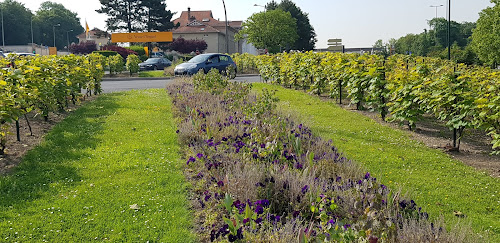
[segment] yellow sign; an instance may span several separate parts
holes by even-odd
[[[49,47],[49,55],[57,55],[57,47]]]
[[[149,52],[148,47],[144,47],[145,52],[146,56],[150,57],[149,56]]]
[[[114,43],[121,42],[172,42],[173,40],[173,33],[171,32],[147,32],[143,33],[113,33],[111,37],[111,41]]]

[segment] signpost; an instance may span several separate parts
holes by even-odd
[[[342,39],[329,39],[328,42],[329,47],[328,48],[329,51],[338,52],[344,52],[344,46],[342,44]]]
[[[171,32],[147,32],[143,33],[113,33],[111,36],[111,42],[115,43],[120,42],[172,42],[173,40],[173,33]]]

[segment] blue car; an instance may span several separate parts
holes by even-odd
[[[234,71],[230,74],[230,78],[236,78],[237,68],[235,63],[230,56],[223,54],[201,54],[194,57],[187,62],[177,65],[174,71],[174,75],[191,75],[195,74],[201,70],[203,70],[205,74],[212,69],[217,69],[221,73],[226,73],[227,67],[232,66]]]

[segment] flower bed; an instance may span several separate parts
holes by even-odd
[[[193,185],[193,206],[196,210],[197,228],[201,241],[212,241],[289,242],[298,240],[302,242],[317,241],[355,241],[362,240],[371,242],[392,241],[404,242],[427,241],[464,241],[469,232],[468,228],[461,226],[448,232],[440,222],[429,222],[427,214],[418,207],[413,200],[407,199],[378,182],[355,163],[342,156],[331,143],[316,136],[306,127],[278,114],[275,110],[277,100],[271,91],[265,91],[259,96],[250,95],[250,85],[229,82],[215,71],[207,75],[196,74],[191,81],[171,84],[168,88],[179,120],[179,140],[184,145],[187,168],[186,172]]]

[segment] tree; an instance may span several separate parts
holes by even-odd
[[[166,6],[165,0],[142,0],[140,5],[145,13],[142,22],[145,23],[145,30],[149,32],[154,31],[169,31],[175,27],[173,22],[171,22],[174,12],[173,14],[170,10],[166,10],[167,4]]]
[[[434,18],[428,22],[432,29],[430,35],[435,38],[436,45],[443,47],[447,47],[448,43],[447,35],[448,27],[448,21],[444,18]],[[461,47],[467,46],[467,39],[470,35],[465,37],[462,33],[462,24],[456,22],[451,20],[450,27],[450,43],[452,44],[456,42]]]
[[[386,57],[389,55],[388,50],[388,45],[390,44],[384,44],[382,39],[378,39],[373,46],[374,49],[381,49],[376,51],[376,52]]]
[[[500,61],[500,1],[493,1],[496,5],[492,7],[488,7],[480,12],[480,17],[477,22],[477,27],[473,30],[472,39],[472,45],[473,49],[477,54],[480,60],[489,65],[498,65]]]
[[[5,44],[8,45],[26,45],[27,43],[31,43],[31,19],[33,16],[32,12],[28,9],[22,4],[13,0],[6,0],[0,4],[3,13]]]
[[[100,9],[96,10],[96,12],[101,13],[108,15],[106,22],[107,29],[111,31],[121,31],[132,32],[143,29],[145,27],[141,27],[142,22],[141,9],[141,1],[131,0],[100,0],[101,5],[102,5]]]
[[[193,52],[197,50],[201,52],[205,51],[208,47],[207,43],[203,40],[185,40],[185,39],[181,37],[173,40],[173,42],[168,45],[169,49],[177,51],[181,53],[189,53]]]
[[[305,51],[313,50],[315,46],[316,40],[316,34],[314,29],[310,23],[307,12],[306,14],[290,0],[282,0],[278,5],[274,0],[266,5],[266,10],[271,10],[280,9],[291,14],[292,18],[296,19],[298,39],[295,42],[291,47],[291,49]]]
[[[267,48],[270,53],[277,53],[283,48],[291,46],[295,43],[298,38],[296,21],[289,12],[285,12],[281,9],[277,9],[264,12],[256,13],[249,17],[242,25],[242,29],[238,34],[238,39],[245,38],[257,48],[262,49]]]
[[[141,32],[146,31],[148,32],[153,31],[167,31],[175,27],[171,20],[174,13],[166,9],[167,6],[164,0],[100,0],[101,8],[96,12],[108,15],[106,22],[107,29],[111,31]]]
[[[84,30],[76,13],[70,11],[60,4],[47,1],[42,3],[34,19],[34,24],[37,28],[36,42],[51,46],[53,45],[54,37],[54,33],[55,31],[56,45],[60,50],[67,45],[67,37],[66,35],[68,32],[69,42],[77,42],[76,35],[85,31]],[[54,25],[61,25],[54,28]],[[67,32],[71,30],[74,31]]]

